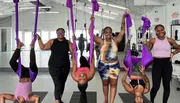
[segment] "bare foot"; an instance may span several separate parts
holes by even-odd
[[[24,47],[24,42],[23,44],[18,38],[18,47],[16,47],[20,49],[23,45]]]
[[[30,46],[32,47],[30,48],[34,48],[35,42],[34,38],[31,42]]]

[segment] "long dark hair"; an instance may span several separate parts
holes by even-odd
[[[80,67],[86,67],[90,68],[90,66],[87,60],[84,56],[81,56],[80,59]]]

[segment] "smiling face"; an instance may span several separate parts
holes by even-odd
[[[65,33],[64,29],[60,28],[58,28],[56,32],[58,40],[59,39],[63,39],[65,35]]]
[[[106,27],[104,30],[104,34],[106,39],[108,40],[111,39],[112,35],[112,31],[111,27]]]
[[[83,72],[79,75],[78,79],[78,83],[81,84],[85,84],[87,82],[87,78],[85,72]]]
[[[163,25],[157,25],[155,28],[156,33],[157,37],[164,37],[166,32],[165,33],[165,29]]]

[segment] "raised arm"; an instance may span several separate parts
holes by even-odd
[[[142,66],[140,71],[145,82],[144,94],[148,93],[150,89],[150,83],[148,78],[145,73],[145,68]]]
[[[90,68],[88,80],[89,81],[94,77],[95,71],[94,56],[93,54],[91,65],[90,63]]]
[[[121,81],[123,86],[128,93],[134,94],[132,86],[129,85],[126,81],[129,69],[128,71],[128,68],[125,67],[125,73]]]
[[[38,43],[41,50],[49,50],[50,49],[52,45],[54,40],[52,40],[52,39],[47,42],[48,43],[43,44],[41,37],[37,34]]]
[[[100,37],[98,37],[93,34],[94,35],[94,39],[95,43],[98,43],[96,44],[100,45],[104,42],[103,41]],[[89,36],[91,36],[91,29],[92,25],[90,24],[88,31]],[[95,20],[96,19],[92,16],[91,15],[91,20]]]
[[[120,43],[123,37],[124,37],[125,31],[125,13],[122,17],[121,28],[118,36],[116,38],[115,36],[115,41],[118,43]]]
[[[71,75],[74,81],[78,81],[77,76],[76,78],[76,73],[77,69],[76,62],[73,56],[72,63],[72,70]]]
[[[144,82],[145,80],[145,85],[144,94],[148,93],[150,89],[150,83],[148,78],[145,73],[143,76]]]

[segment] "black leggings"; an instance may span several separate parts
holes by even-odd
[[[164,89],[163,96],[163,103],[167,103],[169,97],[170,91],[170,83],[172,75],[172,64],[170,60],[170,58],[154,58],[153,62],[152,73],[152,80],[153,86],[150,93],[150,98],[152,103],[154,103],[154,100],[158,90],[159,90],[160,85],[161,81],[161,77],[162,79]]]
[[[18,62],[17,61],[20,56],[20,49],[16,49],[9,63],[14,72],[17,72],[18,68]],[[37,73],[38,71],[37,65],[36,64],[36,60],[34,48],[33,47],[30,51],[30,67],[31,71]],[[23,78],[24,77],[30,77],[29,74],[29,69],[25,67],[22,65],[21,64],[22,70],[21,74]]]
[[[61,96],[62,96],[64,91],[66,81],[69,73],[70,67],[70,65],[66,65],[68,66],[66,67],[57,68],[49,67],[49,72],[53,80],[55,88],[54,91],[55,100],[60,100],[61,101],[60,95]]]

